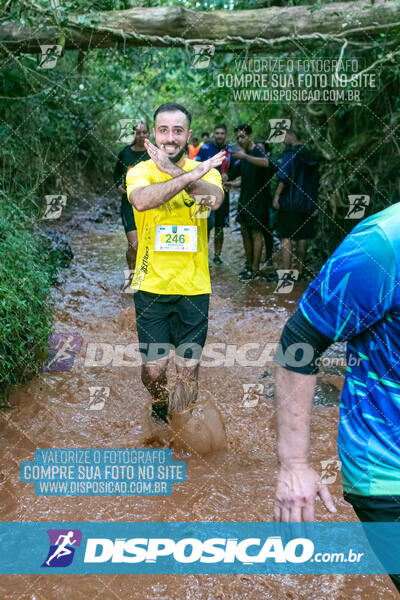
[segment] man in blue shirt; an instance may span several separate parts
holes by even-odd
[[[318,162],[311,152],[299,141],[294,131],[290,129],[286,132],[285,139],[286,148],[283,154],[278,176],[278,184],[272,206],[278,211],[277,215],[276,230],[281,242],[283,269],[293,269],[293,258],[297,258],[297,269],[301,278],[304,270],[308,240],[314,238],[314,217],[317,207],[319,178],[318,169]],[[292,243],[296,248],[292,249]]]
[[[341,399],[338,445],[345,499],[352,504],[361,521],[394,521],[400,519],[400,236],[400,202],[362,221],[343,241],[302,296],[298,309],[288,321],[284,329],[275,359],[280,366],[277,370],[276,387],[278,430],[278,451],[280,466],[276,496],[275,519],[285,521],[314,520],[314,497],[320,496],[328,510],[336,512],[327,486],[321,483],[318,473],[310,466],[308,458],[311,410],[319,355],[334,341],[347,341],[347,371]],[[400,591],[400,575],[393,575],[392,579]],[[300,343],[304,355],[299,356]]]
[[[208,233],[215,227],[214,240],[214,257],[213,261],[216,265],[222,263],[221,255],[224,237],[223,229],[229,226],[229,192],[225,191],[224,199],[220,207],[215,211],[211,211],[208,220]],[[227,128],[225,124],[221,123],[216,125],[213,132],[214,141],[208,141],[203,144],[197,154],[195,160],[202,162],[212,157],[222,150],[226,150],[227,154],[226,159],[221,166],[216,168],[220,171],[224,182],[230,162],[230,155],[228,147],[226,143],[227,132]]]

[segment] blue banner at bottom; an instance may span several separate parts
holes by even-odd
[[[0,526],[0,574],[252,574],[359,574],[400,573],[400,523],[320,523],[222,522],[218,523],[188,522],[174,523],[156,522],[146,523],[124,522],[115,523],[105,522],[2,522]]]

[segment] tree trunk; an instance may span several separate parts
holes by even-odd
[[[138,8],[120,11],[101,12],[83,16],[72,14],[68,16],[68,25],[61,30],[54,26],[38,29],[13,23],[0,25],[0,43],[12,52],[40,52],[40,45],[57,44],[61,34],[66,37],[65,49],[79,49],[83,50],[107,47],[141,46],[180,47],[197,43],[212,44],[218,49],[251,47],[250,49],[287,47],[287,41],[300,40],[303,44],[334,37],[338,40],[354,38],[368,40],[379,33],[400,28],[400,10],[397,1],[376,0],[373,5],[363,0],[355,2],[331,3],[312,13],[309,6],[278,7],[250,10],[201,12],[177,7]]]

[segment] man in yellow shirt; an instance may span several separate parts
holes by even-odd
[[[210,209],[215,210],[221,205],[224,195],[220,173],[214,168],[222,163],[225,153],[221,152],[204,162],[199,163],[184,157],[185,149],[191,134],[191,115],[182,105],[166,102],[155,111],[153,132],[156,146],[146,139],[145,144],[150,160],[139,163],[128,171],[126,181],[128,199],[133,206],[139,242],[135,273],[131,286],[134,290],[137,328],[142,357],[142,380],[152,397],[152,416],[155,421],[169,423],[169,417],[180,414],[195,403],[197,399],[199,360],[207,336],[209,299],[211,289],[208,260],[207,216]],[[176,349],[177,384],[169,398],[166,373],[170,348]]]

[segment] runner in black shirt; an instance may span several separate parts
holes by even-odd
[[[235,128],[236,139],[242,150],[233,152],[232,156],[236,161],[229,173],[229,180],[241,176],[241,190],[238,205],[237,220],[241,225],[241,230],[246,259],[246,266],[240,275],[243,280],[249,280],[260,276],[259,269],[263,245],[264,235],[272,235],[269,229],[269,211],[272,201],[270,189],[270,182],[275,171],[273,166],[265,153],[254,144],[251,137],[252,127],[244,122]]]
[[[130,275],[128,287],[135,268],[138,240],[137,232],[132,205],[128,202],[125,186],[126,174],[129,168],[134,166],[140,162],[149,160],[149,157],[144,146],[144,140],[149,138],[149,131],[146,123],[140,121],[135,123],[134,130],[135,138],[133,144],[127,146],[119,153],[116,165],[114,171],[114,182],[121,196],[121,215],[123,224],[128,242],[128,248],[126,254]]]

